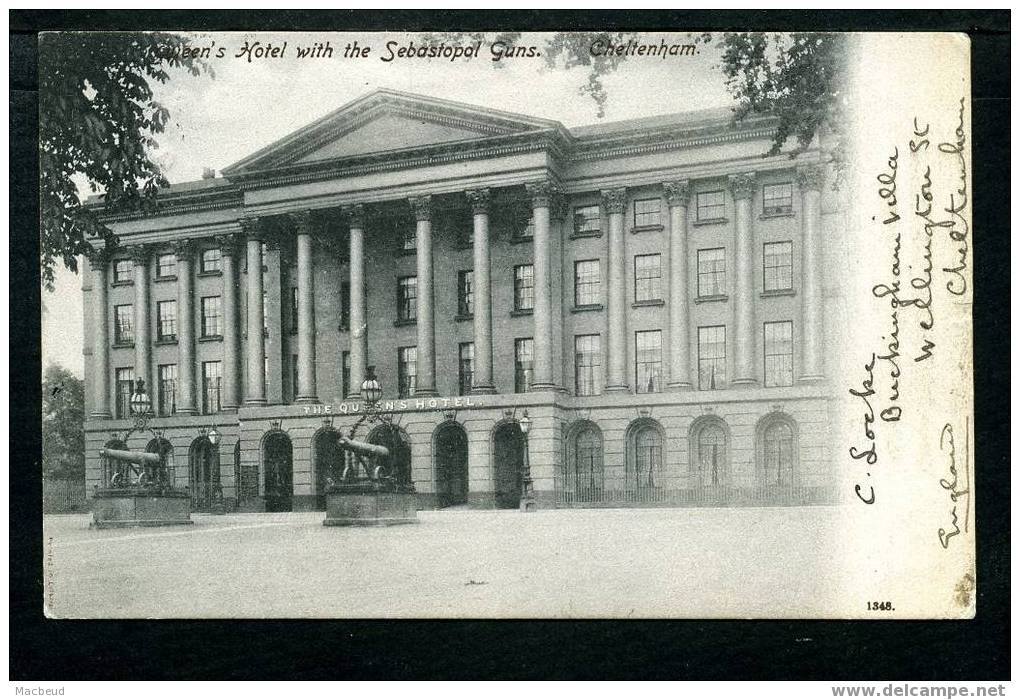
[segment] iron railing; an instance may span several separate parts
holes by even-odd
[[[654,487],[631,487],[613,488],[595,485],[577,484],[556,491],[559,505],[567,507],[621,507],[638,505],[691,507],[824,505],[837,503],[837,495],[833,488],[822,486],[757,485],[748,487],[724,486]]]
[[[87,511],[88,499],[84,478],[78,479],[56,479],[44,478],[43,483],[43,513],[74,513]]]

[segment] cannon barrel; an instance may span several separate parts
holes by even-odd
[[[345,437],[341,437],[337,442],[342,446],[356,453],[366,455],[370,454],[382,458],[387,458],[389,455],[389,451],[386,447],[365,442],[358,441]]]
[[[105,448],[100,450],[100,455],[106,457],[118,460],[125,461],[140,465],[155,465],[160,463],[161,459],[159,454],[147,452],[138,452]]]

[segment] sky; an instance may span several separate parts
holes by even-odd
[[[493,62],[485,44],[477,58],[452,62],[445,59],[398,59],[384,63],[387,42],[422,44],[422,35],[383,32],[374,34],[324,33],[220,33],[192,35],[192,46],[225,49],[225,57],[209,59],[215,75],[195,77],[177,71],[166,84],[154,86],[155,98],[170,110],[171,120],[153,155],[172,183],[198,180],[206,167],[218,171],[366,93],[384,87],[561,121],[566,127],[731,105],[715,51],[699,45],[699,55],[680,57],[625,57],[616,72],[603,80],[609,98],[601,121],[594,101],[578,92],[588,79],[584,67],[548,69],[541,58],[514,58]],[[83,313],[80,277],[60,267],[54,293],[43,291],[43,367],[57,362],[81,377]],[[236,57],[247,42],[280,47],[287,43],[285,55],[275,58]],[[296,47],[328,42],[335,49],[333,58],[296,58]],[[688,43],[691,35],[652,33],[640,36],[641,43]],[[372,49],[366,59],[343,59],[340,50],[352,41]],[[543,47],[548,35],[524,34],[518,43]]]

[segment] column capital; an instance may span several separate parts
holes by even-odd
[[[192,240],[188,239],[181,239],[173,242],[172,247],[178,261],[185,260],[191,260],[195,252],[195,247]]]
[[[294,227],[297,234],[312,234],[314,226],[314,218],[312,210],[301,210],[303,211],[293,212],[288,215],[289,220]]]
[[[365,209],[363,204],[352,204],[342,206],[342,212],[347,221],[350,228],[354,228],[363,229],[365,224]]]
[[[557,192],[557,188],[553,182],[548,180],[537,181],[539,182],[525,183],[526,190],[532,202],[532,206],[536,208],[541,207],[549,207],[552,200]]]
[[[236,253],[236,249],[242,241],[240,233],[229,233],[217,235],[214,238],[221,252],[221,255],[227,255],[232,256]]]
[[[107,247],[102,248],[92,248],[88,254],[90,264],[93,268],[100,267],[104,267],[109,263],[113,256],[113,251]]]
[[[245,216],[238,221],[241,228],[242,234],[247,240],[262,240],[264,233],[264,229],[259,218],[254,216]]]
[[[568,211],[568,201],[566,196],[558,191],[552,195],[550,202],[550,218],[554,221],[562,221],[567,217]]]
[[[408,201],[413,211],[416,221],[431,221],[431,195],[424,195],[419,196],[409,197]]]
[[[607,213],[611,214],[616,213],[621,214],[626,210],[627,196],[627,192],[625,187],[615,188],[602,190],[601,195],[603,206]]]
[[[688,207],[689,205],[691,191],[689,179],[681,179],[683,180],[668,181],[662,183],[668,204],[671,207],[675,206]]]
[[[473,214],[488,214],[491,200],[491,191],[487,188],[481,188],[466,190],[465,194],[471,205]]]
[[[133,245],[128,249],[131,258],[135,265],[146,265],[152,252],[152,246],[143,244],[139,245]]]
[[[734,199],[736,200],[749,199],[753,197],[756,187],[756,174],[752,172],[730,175],[728,179],[730,188]]]
[[[825,174],[824,167],[820,164],[803,165],[797,169],[797,180],[802,191],[806,191],[815,190],[820,191],[823,185]]]

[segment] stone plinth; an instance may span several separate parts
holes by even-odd
[[[91,510],[93,519],[89,526],[92,529],[101,529],[131,527],[150,527],[194,524],[190,517],[190,496],[183,492],[154,493],[136,489],[102,489],[96,491],[91,500]]]
[[[329,526],[384,526],[417,523],[417,497],[413,490],[379,490],[372,485],[351,484],[338,487],[326,495],[326,517],[322,525]]]

